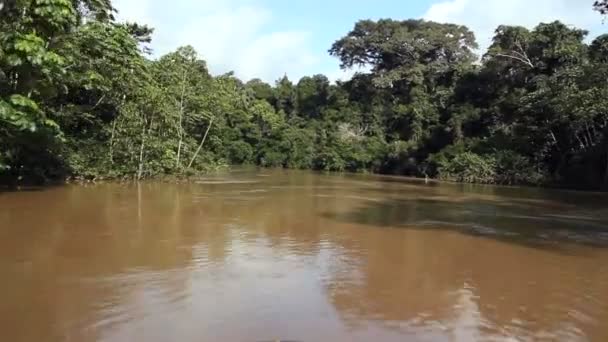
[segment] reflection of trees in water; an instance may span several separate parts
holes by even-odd
[[[187,272],[167,272],[173,269],[187,269],[193,257],[192,247],[206,238],[197,227],[205,223],[206,217],[191,206],[180,201],[180,190],[175,187],[145,184],[138,188],[134,186],[101,185],[92,188],[76,187],[60,188],[26,197],[19,193],[5,195],[2,200],[3,213],[9,215],[0,248],[2,255],[3,282],[0,286],[0,292],[10,300],[3,302],[0,315],[9,328],[3,331],[19,335],[10,340],[93,340],[99,325],[114,323],[116,317],[128,320],[129,313],[130,297],[141,291],[143,286],[156,287],[159,293],[184,293],[188,284]],[[227,242],[219,229],[211,246],[219,249]],[[125,310],[125,316],[115,310]],[[158,272],[164,272],[162,277],[157,277]]]
[[[402,227],[426,229],[439,229],[454,230],[465,234],[486,237],[508,242],[549,249],[558,251],[564,247],[563,243],[573,243],[601,247],[608,247],[608,208],[603,207],[585,206],[585,201],[578,207],[566,202],[551,200],[482,195],[475,193],[462,193],[450,188],[445,189],[439,188],[423,188],[419,191],[398,193],[383,197],[381,201],[363,203],[346,212],[333,212],[329,210],[323,214],[328,218],[345,222],[385,227]],[[370,194],[386,193],[384,189],[371,189]],[[584,200],[589,201],[588,194],[578,194]]]
[[[445,328],[451,336],[481,336],[510,335],[525,338],[551,338],[572,339],[587,335],[592,338],[607,339],[608,331],[602,327],[608,316],[608,275],[605,265],[597,260],[607,256],[606,250],[585,248],[586,241],[570,239],[571,235],[562,237],[573,244],[554,242],[557,246],[551,246],[551,240],[559,236],[548,236],[549,246],[540,246],[533,239],[549,230],[570,232],[578,227],[567,215],[583,211],[567,202],[546,199],[534,188],[531,198],[517,198],[517,189],[484,188],[473,193],[463,193],[456,189],[406,185],[395,191],[393,184],[386,187],[325,188],[296,196],[294,202],[284,199],[264,204],[270,213],[284,212],[290,217],[299,217],[290,207],[306,212],[325,213],[306,229],[293,223],[283,224],[295,229],[283,233],[295,240],[304,239],[315,231],[334,253],[324,259],[326,277],[323,282],[331,302],[346,322],[355,325],[369,321],[406,322],[423,329],[433,322],[439,322],[436,328]],[[506,238],[515,232],[520,234],[519,239],[487,238],[483,233],[461,235],[461,230],[420,230],[376,229],[380,226],[414,225],[424,220],[433,229],[432,221],[464,223],[471,222],[505,231]],[[529,219],[540,210],[543,214],[566,216],[562,221],[556,216],[541,222]],[[248,220],[259,222],[261,227],[281,226],[258,220],[254,214]],[[588,234],[597,234],[597,222],[592,220]],[[341,216],[351,214],[360,220],[340,220]],[[385,197],[394,198],[391,206],[383,205]],[[320,193],[328,195],[312,201],[308,198]],[[265,230],[266,234],[275,235],[275,231]],[[364,210],[379,207],[378,211]]]
[[[588,334],[593,337],[606,337],[598,317],[608,318],[608,309],[600,303],[608,303],[608,273],[601,271],[602,265],[597,263],[596,254],[605,252],[574,245],[556,254],[554,248],[528,248],[529,243],[504,244],[509,240],[463,235],[458,231],[378,229],[379,226],[394,226],[422,221],[465,222],[476,220],[483,225],[522,231],[539,223],[518,218],[496,218],[491,215],[533,215],[531,208],[564,215],[572,208],[569,204],[540,198],[504,198],[486,189],[480,193],[463,194],[454,189],[435,187],[402,186],[412,194],[394,191],[394,184],[371,187],[353,187],[348,178],[319,182],[297,180],[299,187],[283,189],[249,202],[237,211],[248,226],[246,230],[271,241],[274,249],[285,255],[300,253],[327,255],[322,258],[322,281],[330,301],[345,322],[354,326],[372,321],[407,322],[406,329],[447,329],[446,335],[468,337],[506,335],[530,337],[534,334],[564,338]],[[340,216],[352,213],[361,220],[342,220]],[[394,198],[396,204],[386,207],[382,198]],[[381,207],[377,212],[364,209]],[[591,320],[585,320],[585,311]]]
[[[242,195],[242,191],[249,191],[251,185],[222,185],[202,186],[143,183],[139,185],[100,185],[88,188],[79,186],[58,188],[33,194],[20,193],[4,194],[0,213],[9,229],[1,232],[0,251],[4,280],[0,286],[0,293],[11,299],[3,304],[0,315],[9,328],[6,333],[15,333],[11,340],[95,340],[98,332],[110,325],[130,321],[132,315],[144,314],[138,308],[142,301],[161,301],[187,295],[192,270],[199,266],[220,268],[240,242],[256,244],[256,239],[262,239],[275,249],[283,245],[290,246],[292,237],[298,240],[296,249],[303,253],[314,254],[319,244],[319,227],[310,227],[311,221],[301,220],[300,189],[284,191],[279,200],[256,200],[253,192]],[[278,215],[274,208],[266,210],[271,203],[276,203],[286,210]]]

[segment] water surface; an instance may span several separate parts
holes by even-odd
[[[301,171],[265,170],[239,170],[224,174],[216,174],[186,185],[161,183],[73,185],[30,191],[0,193],[0,335],[4,341],[265,341],[281,339],[300,341],[537,341],[608,341],[608,195],[535,189],[434,184],[394,177],[351,175],[326,175]]]

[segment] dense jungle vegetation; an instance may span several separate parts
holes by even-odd
[[[498,26],[491,47],[480,56],[475,55],[477,46],[473,32],[463,26],[416,20],[361,20],[328,51],[340,60],[343,67],[363,66],[367,72],[358,73],[349,81],[332,84],[323,74],[292,81],[285,76],[272,86],[257,79],[243,81],[231,74],[211,76],[202,57],[189,45],[154,60],[147,47],[154,35],[148,26],[116,22],[110,0],[0,0],[0,181],[7,183],[77,178],[138,178],[178,174],[194,174],[226,165],[239,164],[340,171],[364,171],[418,176],[477,183],[558,185],[591,189],[608,189],[608,34],[587,40],[587,32],[558,22],[542,23],[531,30],[513,26]],[[606,13],[608,2],[600,0],[593,4],[598,12]]]

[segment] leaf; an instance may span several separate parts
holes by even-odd
[[[28,109],[34,112],[38,112],[40,111],[38,105],[32,100],[24,96],[15,94],[10,97],[10,103],[23,109]]]
[[[12,54],[11,55],[7,55],[6,60],[8,65],[12,67],[20,66],[23,62],[21,58],[19,56]]]

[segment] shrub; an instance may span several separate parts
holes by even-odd
[[[496,182],[496,159],[492,156],[482,156],[472,152],[464,152],[456,154],[451,159],[444,155],[438,157],[434,160],[438,165],[437,169],[439,178],[445,180],[461,182],[490,184]]]

